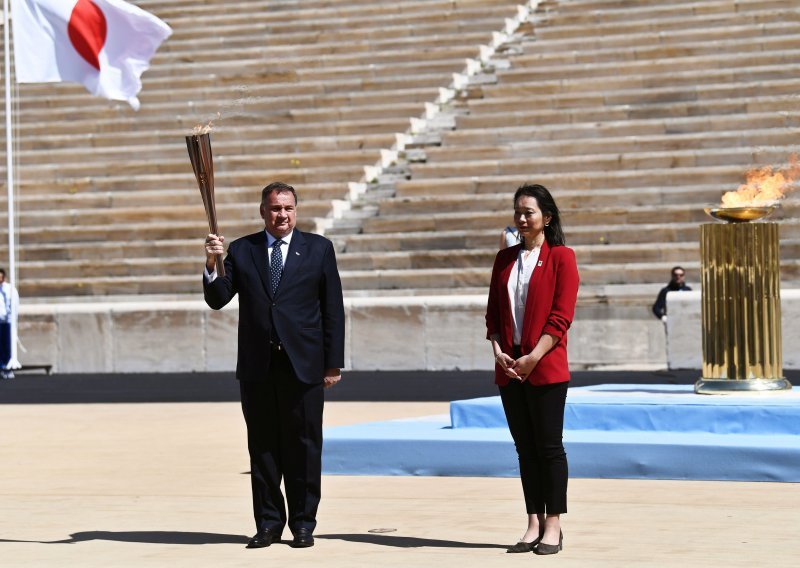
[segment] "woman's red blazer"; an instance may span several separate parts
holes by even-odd
[[[573,320],[579,284],[579,278],[574,251],[566,246],[550,247],[545,241],[541,248],[538,261],[530,281],[523,321],[521,340],[522,353],[527,354],[531,352],[543,334],[549,334],[558,339],[557,343],[539,362],[527,380],[534,385],[544,385],[568,381],[570,377],[567,355],[567,331]],[[487,339],[494,334],[499,334],[502,351],[512,356],[513,322],[507,285],[522,245],[517,245],[502,250],[497,254],[493,268],[486,315]],[[495,370],[495,383],[504,387],[511,380],[497,364]]]

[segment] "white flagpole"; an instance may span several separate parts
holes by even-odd
[[[4,49],[5,71],[5,118],[6,140],[7,182],[8,228],[8,270],[9,280],[12,286],[16,286],[15,246],[14,197],[13,155],[11,90],[10,37],[9,28],[10,24],[9,11],[9,0],[3,0],[4,22]],[[9,368],[19,368],[20,364],[17,360],[17,324],[11,317],[11,358],[8,365]]]

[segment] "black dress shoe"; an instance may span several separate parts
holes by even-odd
[[[270,529],[260,530],[248,543],[246,548],[260,548],[267,547],[276,542],[279,542],[281,538],[282,528],[275,527]]]
[[[534,553],[538,555],[547,555],[556,554],[563,549],[563,533],[560,532],[559,539],[559,543],[556,545],[552,545],[540,542],[533,550]]]
[[[294,533],[294,537],[292,542],[290,546],[294,548],[305,548],[314,546],[314,539],[311,530],[306,528],[300,528]]]

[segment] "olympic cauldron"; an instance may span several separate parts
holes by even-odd
[[[736,190],[724,193],[720,207],[705,209],[706,213],[720,222],[701,225],[702,337],[703,357],[702,376],[695,385],[695,392],[702,394],[727,393],[741,391],[778,391],[791,389],[791,385],[783,376],[780,277],[779,224],[764,220],[777,208],[788,192],[796,189],[795,180],[800,179],[800,157],[795,153],[790,156],[788,166],[777,169],[767,166],[746,171],[746,182]]]
[[[702,377],[695,383],[695,392],[702,394],[721,394],[742,391],[777,391],[791,388],[791,384],[783,377],[781,320],[779,244],[779,227],[777,223],[763,221],[778,205],[707,208],[706,212],[719,222],[701,224],[702,337],[703,358]]]

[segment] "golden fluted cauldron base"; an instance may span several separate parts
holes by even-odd
[[[703,361],[701,379],[694,385],[697,394],[721,394],[739,392],[765,392],[791,389],[791,384],[783,377],[780,283],[779,227],[776,223],[748,222],[740,222],[703,224],[700,228],[702,297],[701,302],[702,315]]]
[[[694,390],[698,394],[719,394],[749,392],[766,392],[788,390],[792,388],[791,384],[786,378],[766,379],[747,379],[741,380],[719,379],[713,379],[701,378],[696,382]]]

